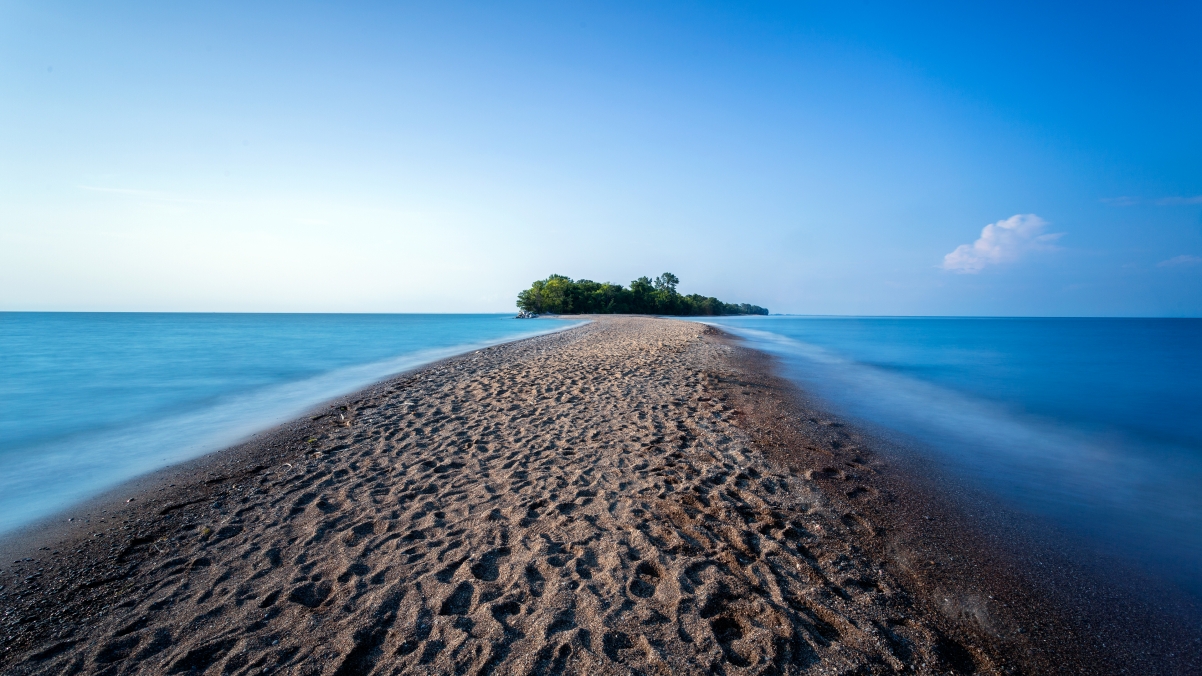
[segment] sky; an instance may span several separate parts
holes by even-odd
[[[621,283],[671,270],[681,278],[680,289],[799,314],[1095,316],[1202,316],[1202,3],[1188,3],[817,3],[220,3],[0,2],[0,310],[428,312],[511,312],[518,291],[550,273]]]

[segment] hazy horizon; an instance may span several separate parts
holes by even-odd
[[[635,277],[673,271],[682,291],[764,306],[779,314],[862,316],[1202,316],[1202,40],[1202,7],[1196,4],[1071,6],[1046,4],[804,7],[782,4],[438,5],[405,6],[75,4],[8,2],[0,10],[0,311],[507,312],[521,289],[551,273],[626,284]]]

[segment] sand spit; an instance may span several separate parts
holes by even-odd
[[[887,514],[888,494],[871,482],[876,470],[826,420],[807,421],[825,433],[799,437],[772,431],[787,403],[754,404],[756,379],[718,331],[687,321],[616,318],[455,358],[371,388],[311,419],[145,482],[139,492],[76,511],[75,522],[25,539],[40,546],[0,573],[0,671],[6,674],[378,674],[991,673],[1044,672],[1057,656],[1015,626],[1023,621],[960,589],[951,608],[936,596],[956,585],[922,583],[925,562],[898,556],[873,514]],[[781,459],[784,443],[805,445],[804,453]]]

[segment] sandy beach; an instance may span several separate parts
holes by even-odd
[[[152,475],[2,544],[0,671],[6,674],[349,674],[986,673],[1098,673],[1111,657],[1077,636],[1080,627],[1026,583],[1004,551],[927,492],[910,489],[852,428],[806,407],[765,358],[701,323],[660,319],[606,317],[585,326],[463,355],[383,383],[235,448]]]

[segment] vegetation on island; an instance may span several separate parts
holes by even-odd
[[[578,314],[649,314],[687,316],[741,315],[768,315],[766,308],[744,303],[725,303],[715,298],[695,294],[683,295],[677,292],[678,278],[669,271],[654,279],[643,276],[631,282],[629,288],[607,282],[601,283],[583,279],[575,280],[565,276],[554,274],[543,280],[536,281],[527,289],[518,294],[517,307],[525,313]]]

